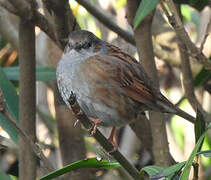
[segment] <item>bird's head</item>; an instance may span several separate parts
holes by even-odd
[[[67,53],[71,51],[72,50],[74,50],[80,53],[81,52],[85,50],[86,51],[94,52],[97,45],[101,44],[103,41],[98,38],[92,33],[88,31],[82,30],[78,30],[80,31],[76,31],[72,32],[69,36],[69,39],[67,45],[66,45],[64,53]]]

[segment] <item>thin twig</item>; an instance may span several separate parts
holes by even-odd
[[[13,117],[12,117],[8,111],[7,107],[6,109],[6,105],[1,88],[0,91],[0,111],[13,126],[16,130],[21,138],[23,139],[27,146],[28,144],[36,155],[43,163],[44,168],[46,168],[49,172],[54,170],[54,169],[51,163],[45,156],[39,146],[32,141],[29,137],[19,126],[15,121]]]
[[[171,24],[175,31],[177,35],[183,42],[186,46],[190,56],[192,56],[196,59],[202,64],[203,64],[206,69],[211,69],[211,62],[209,62],[208,58],[202,53],[198,47],[196,47],[194,43],[193,43],[185,30],[181,20],[180,21],[179,15],[174,4],[172,0],[160,0],[160,3],[162,8],[168,19],[170,24]],[[164,3],[165,1],[167,5],[171,13],[170,15],[169,12],[165,6]]]
[[[205,34],[200,46],[200,52],[202,52],[204,47],[204,45],[206,41],[209,34],[209,28],[211,25],[211,20],[209,20],[209,23],[207,25]]]
[[[56,34],[57,41],[59,42],[62,49],[64,49],[67,41],[65,40],[68,38],[69,32],[70,34],[72,24],[71,23],[71,17],[74,17],[71,13],[69,2],[65,0],[42,0],[43,3],[47,10],[48,10],[49,14],[51,14],[53,18],[55,26]],[[79,28],[79,25],[78,26]]]
[[[90,4],[89,1],[85,0],[75,0],[80,4],[91,14],[100,21],[100,22],[113,31],[123,38],[125,40],[134,45],[135,45],[135,40],[132,33],[121,28],[109,17],[104,13],[103,14],[103,10],[95,7]]]
[[[138,171],[118,150],[119,149],[115,149],[114,147],[101,132],[97,129],[95,134],[93,135],[94,137],[104,149],[118,161],[122,166],[134,179],[138,180],[142,180],[144,178],[140,177],[140,176]],[[93,128],[93,124],[91,123],[89,119],[81,109],[77,101],[75,94],[72,93],[69,99],[69,102],[71,106],[73,111],[77,118],[83,125],[87,130],[89,130]]]
[[[0,0],[0,6],[4,7],[5,9],[11,13],[19,16],[24,20],[30,21],[35,25],[37,26],[44,32],[59,46],[59,43],[57,42],[53,26],[53,24],[48,21],[43,15],[36,10],[32,9],[30,5],[27,2],[19,0],[11,0],[12,3],[8,3],[11,1],[8,1]]]
[[[178,28],[185,31],[184,36],[189,39],[189,37],[187,33],[186,33],[182,24],[182,22],[176,8],[171,0],[168,0],[166,1],[169,6],[170,12],[173,15],[170,15],[162,0],[160,0],[160,4],[170,23],[174,28],[178,39],[178,44],[180,52],[181,62],[182,72],[183,76],[183,80],[185,92],[185,94],[187,98],[192,106],[194,110],[198,109],[202,112],[204,112],[202,107],[196,98],[194,91],[193,77],[192,74],[190,66],[189,56],[188,52],[189,48],[189,45],[185,43],[184,38],[181,37],[180,31],[178,31]],[[198,49],[196,46],[195,49],[196,47],[198,51]]]
[[[100,11],[89,3],[90,2],[84,1],[83,0],[79,3],[83,6],[93,15],[99,20],[101,21],[102,19],[103,24],[110,29],[115,32],[121,37],[125,40],[133,45],[135,45],[135,41],[132,33],[129,32],[124,30],[113,22],[112,22],[110,18],[108,22],[108,17],[106,16]],[[59,46],[60,42],[59,44],[56,38],[53,26],[43,15],[36,11],[35,11],[34,15],[35,17],[33,23],[37,26],[43,31]],[[156,49],[156,41],[154,44],[155,51],[155,55],[165,61],[170,62],[168,61],[173,62],[173,66],[180,66],[180,62],[179,64],[176,63],[175,65],[175,57],[171,55],[168,51],[166,51],[163,49],[162,48]],[[16,15],[20,16],[19,11],[15,10],[15,12],[10,10],[10,8],[5,8],[8,7],[3,4],[2,6],[0,3],[0,6],[4,7],[7,11]],[[7,2],[4,0],[0,0],[0,2]],[[101,17],[98,17],[98,13],[99,15]],[[195,57],[192,58],[195,59]]]
[[[4,7],[6,9],[10,12],[17,15],[17,9],[14,8],[8,1],[9,0],[0,0],[0,6]]]

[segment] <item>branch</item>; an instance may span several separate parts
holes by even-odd
[[[60,47],[62,49],[56,38],[55,33],[53,26],[53,24],[48,21],[42,14],[37,11],[36,12],[35,10],[34,15],[31,20],[32,20],[32,23],[37,26],[44,32],[54,41],[56,45]]]
[[[105,150],[115,158],[121,165],[134,179],[138,180],[142,180],[144,178],[140,177],[139,173],[136,168],[132,166],[130,162],[116,149],[115,151],[113,146],[101,132],[97,129],[95,134],[93,135],[95,138]],[[92,129],[93,125],[90,121],[89,119],[81,109],[77,101],[75,94],[72,93],[69,99],[69,104],[70,104],[73,111],[76,116],[86,129],[88,130]]]
[[[11,2],[10,4],[9,1],[1,0],[0,1],[0,5],[10,12],[21,17],[24,21],[30,21],[35,25],[37,26],[43,31],[58,45],[60,44],[56,41],[56,38],[53,26],[43,15],[36,10],[31,7],[29,3],[21,0],[10,0]]]
[[[1,36],[4,37],[5,40],[12,44],[12,45],[17,51],[18,47],[18,32],[17,28],[16,23],[13,22],[16,20],[16,19],[13,21],[10,19],[10,15],[9,12],[4,9],[5,8],[0,7],[0,22],[1,26],[0,31]]]
[[[83,6],[93,15],[99,20],[102,20],[103,24],[110,29],[115,32],[121,37],[125,40],[133,45],[135,45],[135,40],[132,33],[129,32],[124,30],[114,22],[113,23],[109,17],[104,15],[104,14],[101,9],[100,11],[89,3],[89,2],[81,0],[79,3]],[[53,25],[49,22],[47,20],[43,15],[38,12],[35,12],[35,20],[32,22],[37,26],[43,31],[62,49],[63,49],[56,39],[56,37],[53,29]],[[153,42],[153,47],[154,45],[155,52],[154,52],[157,57],[174,66],[178,67],[180,66],[179,59],[177,58],[178,60],[175,60],[175,56],[172,56],[172,54],[158,46],[157,42]],[[0,0],[3,4],[0,3],[0,5],[6,9],[10,12],[19,16],[18,11],[16,10],[11,10],[11,8],[6,8],[5,1],[9,4],[8,1],[4,0]],[[197,63],[193,62],[196,64],[194,67],[198,67]],[[50,4],[52,8],[56,5],[54,5]],[[10,41],[11,44],[15,41]],[[14,34],[10,32],[11,36]],[[42,1],[45,1],[49,3],[49,2],[45,0]],[[11,6],[11,5],[12,4],[8,5]]]
[[[47,10],[48,10],[49,14],[51,14],[54,19],[55,26],[56,32],[56,36],[57,40],[61,45],[61,46],[63,50],[65,46],[67,41],[68,36],[72,29],[72,27],[71,27],[74,23],[75,19],[70,8],[69,3],[67,0],[42,0],[43,3]],[[80,28],[78,24],[76,22],[76,28],[78,29]]]
[[[123,38],[123,39],[132,44],[135,45],[135,40],[132,33],[128,32],[129,31],[124,30],[118,26],[115,22],[113,22],[111,18],[103,13],[103,10],[98,8],[96,8],[90,4],[87,0],[75,0],[80,4],[91,14],[103,24],[110,29],[116,33]]]
[[[9,0],[0,0],[0,6],[4,7],[6,9],[10,12],[17,15],[17,10],[10,4],[11,3],[7,1]]]
[[[180,39],[186,46],[190,56],[194,57],[196,59],[202,64],[203,64],[206,69],[210,70],[211,68],[211,62],[209,62],[208,58],[201,52],[200,48],[197,48],[193,42],[192,42],[184,28],[181,20],[174,4],[172,0],[160,0],[160,5],[161,3],[162,8],[168,19],[170,24],[171,24],[175,31],[177,35]],[[171,13],[171,16],[169,13],[167,9],[164,4],[165,1]]]
[[[180,34],[180,32],[177,28],[179,27],[179,29],[184,30],[184,35],[186,39],[189,38],[188,34],[186,33],[183,27],[183,25],[176,8],[171,0],[167,2],[169,2],[170,6],[171,13],[174,15],[170,16],[163,2],[164,1],[160,1],[161,6],[170,22],[175,29],[176,35],[178,39],[178,44],[180,52],[181,62],[182,71],[183,77],[183,82],[186,96],[194,110],[198,109],[202,112],[204,112],[203,108],[197,100],[195,95],[194,90],[193,78],[191,70],[190,65],[188,50],[189,45],[187,45],[187,44]],[[198,48],[193,44],[195,48],[199,49]]]
[[[19,97],[19,123],[22,128],[26,134],[30,137],[32,141],[36,141],[36,100],[35,67],[35,27],[29,21],[25,21],[21,19],[19,25],[19,64],[20,70]],[[32,150],[31,150],[30,146],[25,146],[25,142],[22,138],[19,141],[19,175],[20,179],[25,180],[30,179],[28,178],[35,179],[36,177],[36,157]]]
[[[136,40],[137,50],[139,55],[139,59],[141,59],[141,63],[149,76],[153,81],[156,87],[159,88],[159,82],[158,78],[157,71],[154,59],[154,55],[152,43],[152,36],[151,32],[152,28],[152,20],[154,13],[153,11],[152,13],[147,16],[141,23],[137,28],[134,33],[135,38]],[[155,163],[162,166],[169,166],[172,162],[173,161],[169,151],[169,148],[168,143],[164,118],[164,116],[162,113],[154,112],[150,112],[149,115],[150,122],[151,126],[151,130],[153,142],[152,143],[152,147]],[[132,24],[132,22],[135,16],[135,12],[137,11],[139,5],[136,0],[132,0],[127,2],[127,8],[128,12],[127,17],[129,24]],[[145,131],[147,130],[145,127]],[[156,140],[159,139],[160,141]],[[148,133],[150,132],[145,132]]]
[[[36,155],[43,163],[44,168],[45,168],[50,172],[54,170],[54,169],[50,162],[45,156],[39,146],[32,141],[29,137],[19,126],[15,121],[13,117],[12,117],[8,111],[7,107],[6,109],[6,105],[1,88],[0,91],[0,111],[13,126],[16,130],[21,138],[23,139],[26,145],[30,146],[33,151]]]
[[[207,25],[205,34],[200,46],[200,52],[202,52],[204,47],[204,45],[206,41],[209,34],[209,28],[211,25],[211,19],[210,19]]]

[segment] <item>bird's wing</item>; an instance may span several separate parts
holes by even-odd
[[[96,56],[89,57],[83,64],[82,72],[86,77],[90,83],[106,85],[109,87],[114,87],[121,88],[126,95],[139,102],[145,104],[155,104],[155,99],[153,94],[150,88],[146,86],[145,79],[143,79],[140,71],[137,67],[137,63],[132,63],[134,62],[129,63],[123,61],[117,57],[110,56],[106,55],[94,55]]]

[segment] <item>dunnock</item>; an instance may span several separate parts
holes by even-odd
[[[84,113],[96,124],[100,123],[102,125],[115,127],[124,125],[129,123],[136,119],[138,113],[148,110],[156,111],[166,113],[171,113],[176,114],[192,122],[196,119],[175,106],[166,98],[162,95],[159,89],[155,87],[152,81],[148,76],[139,62],[135,59],[118,48],[98,38],[92,33],[88,31],[81,30],[70,33],[69,40],[62,57],[58,64],[56,73],[58,86],[59,90],[64,101],[69,107],[68,99],[71,95],[71,91],[75,93],[79,104]]]

